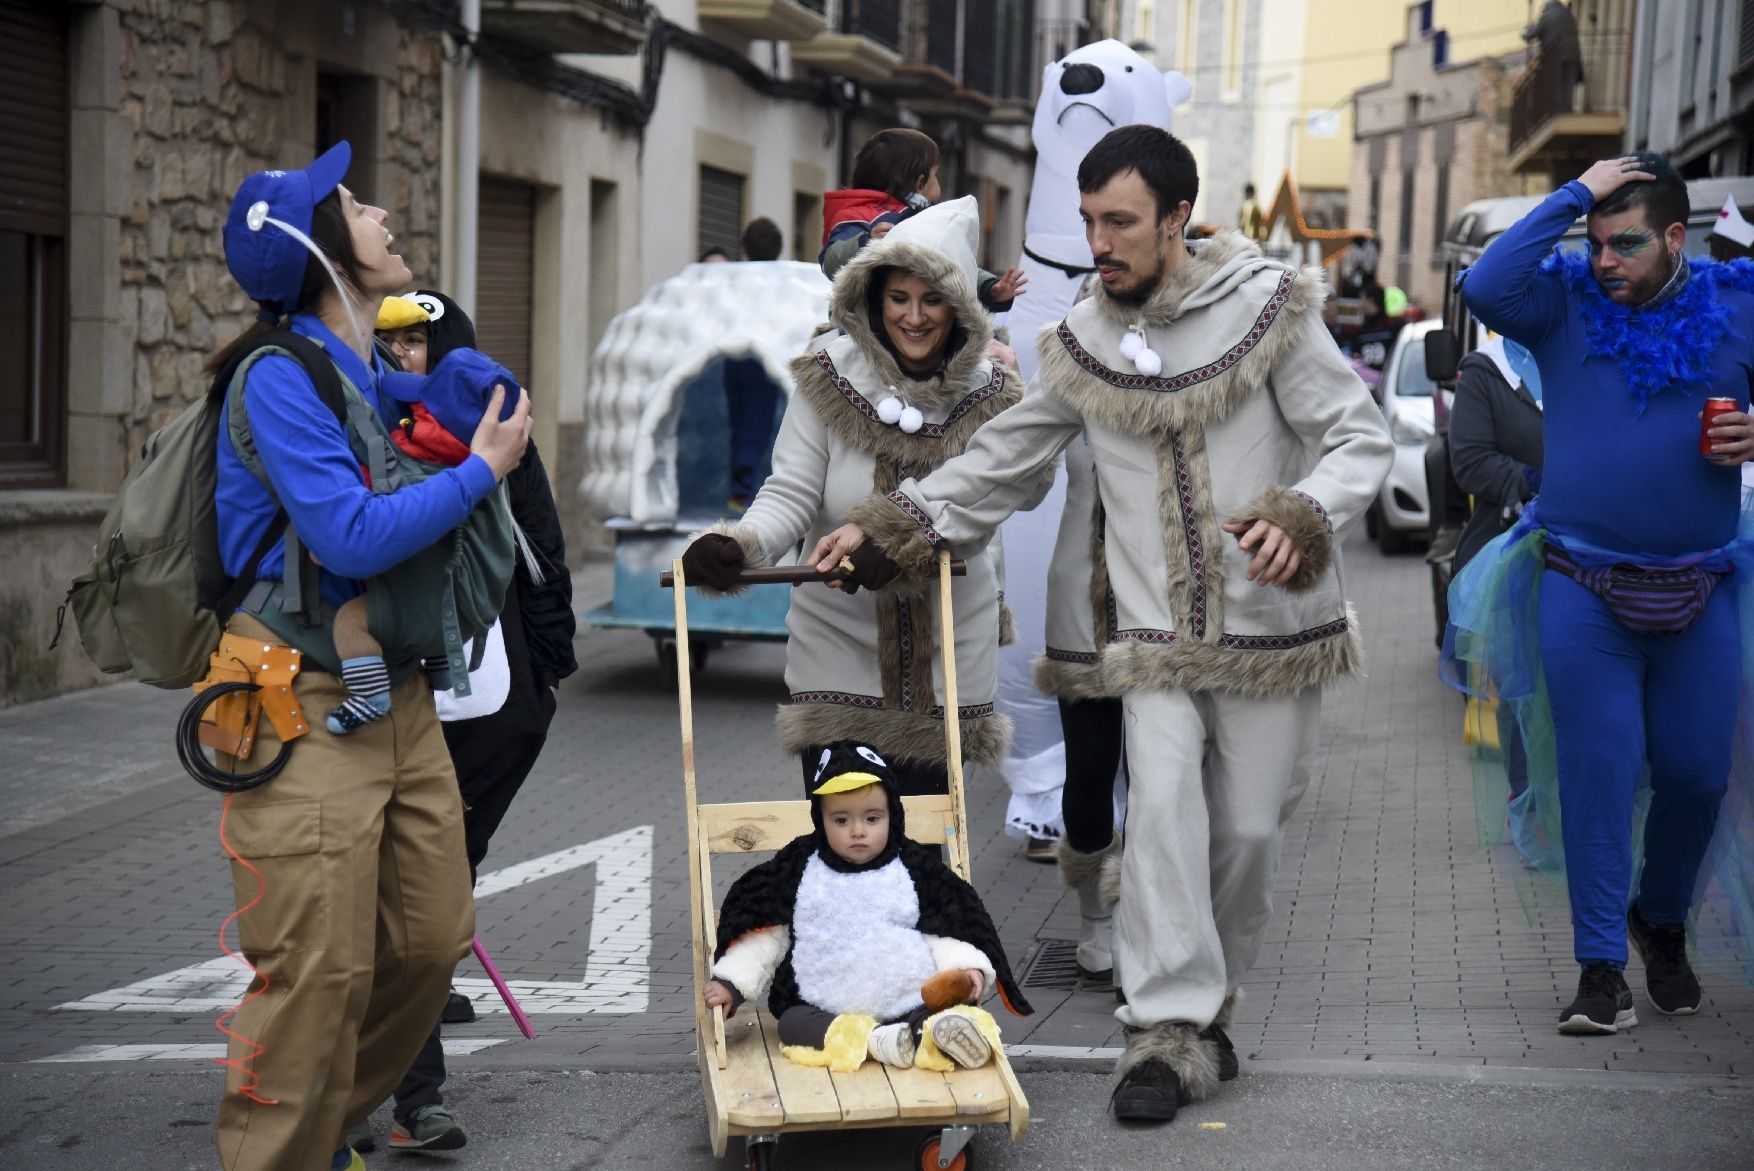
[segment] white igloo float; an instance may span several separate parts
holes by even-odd
[[[686,546],[689,536],[731,513],[734,447],[741,432],[745,484],[758,485],[768,472],[773,438],[791,388],[787,365],[825,325],[830,284],[814,263],[774,261],[693,264],[649,290],[639,302],[612,320],[590,363],[585,394],[585,471],[579,488],[588,507],[616,536],[614,601],[584,616],[592,626],[641,629],[653,637],[662,661],[674,654],[672,599],[657,577]],[[690,598],[691,653],[696,667],[703,666],[708,647],[729,638],[783,638],[790,590],[755,589],[733,598]]]

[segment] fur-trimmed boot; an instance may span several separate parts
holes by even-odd
[[[1157,1124],[1173,1121],[1181,1105],[1207,1097],[1219,1082],[1219,1060],[1216,1045],[1201,1036],[1197,1026],[1184,1022],[1164,1022],[1144,1028],[1127,1028],[1125,1049],[1117,1065],[1118,1080],[1110,1098],[1116,1119]]]
[[[1059,848],[1060,871],[1066,886],[1078,894],[1081,922],[1076,961],[1081,975],[1093,981],[1110,981],[1119,986],[1113,967],[1113,912],[1119,896],[1122,845],[1118,835],[1103,849],[1092,854],[1075,850],[1063,836]]]
[[[1239,1057],[1227,1032],[1232,1022],[1235,1009],[1244,999],[1244,992],[1239,988],[1228,994],[1212,1024],[1200,1031],[1201,1038],[1210,1042],[1215,1046],[1218,1065],[1218,1081],[1236,1080],[1240,1071]]]

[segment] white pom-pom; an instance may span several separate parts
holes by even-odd
[[[897,397],[891,394],[879,401],[876,407],[879,419],[886,424],[895,424],[903,415],[904,403]]]
[[[1160,356],[1154,351],[1143,348],[1133,361],[1139,373],[1148,377],[1155,376],[1161,372],[1162,364]]]
[[[911,434],[921,431],[924,421],[923,413],[917,408],[909,406],[900,411],[898,426],[903,432]]]
[[[1133,361],[1145,347],[1145,338],[1139,333],[1130,330],[1123,335],[1119,345],[1121,355],[1129,361]]]

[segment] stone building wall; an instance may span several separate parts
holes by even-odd
[[[122,4],[121,115],[133,138],[127,204],[120,231],[121,328],[132,333],[132,392],[125,453],[135,453],[146,435],[176,415],[205,386],[200,367],[208,355],[248,325],[255,309],[226,271],[221,230],[231,195],[248,173],[307,162],[315,151],[317,73],[368,68],[379,84],[364,91],[377,108],[357,117],[359,125],[378,127],[377,143],[357,141],[349,188],[390,211],[398,248],[417,275],[437,272],[441,90],[439,41],[432,33],[398,25],[383,11],[354,5],[355,37],[326,42],[326,4],[291,6],[257,0],[132,0]],[[360,178],[376,173],[376,191],[361,188]]]

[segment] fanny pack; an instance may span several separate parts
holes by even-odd
[[[1655,567],[1621,563],[1604,567],[1585,567],[1559,547],[1547,544],[1544,551],[1545,565],[1575,580],[1601,598],[1617,619],[1628,629],[1639,634],[1680,634],[1689,628],[1702,613],[1715,587],[1728,574],[1699,566]]]

